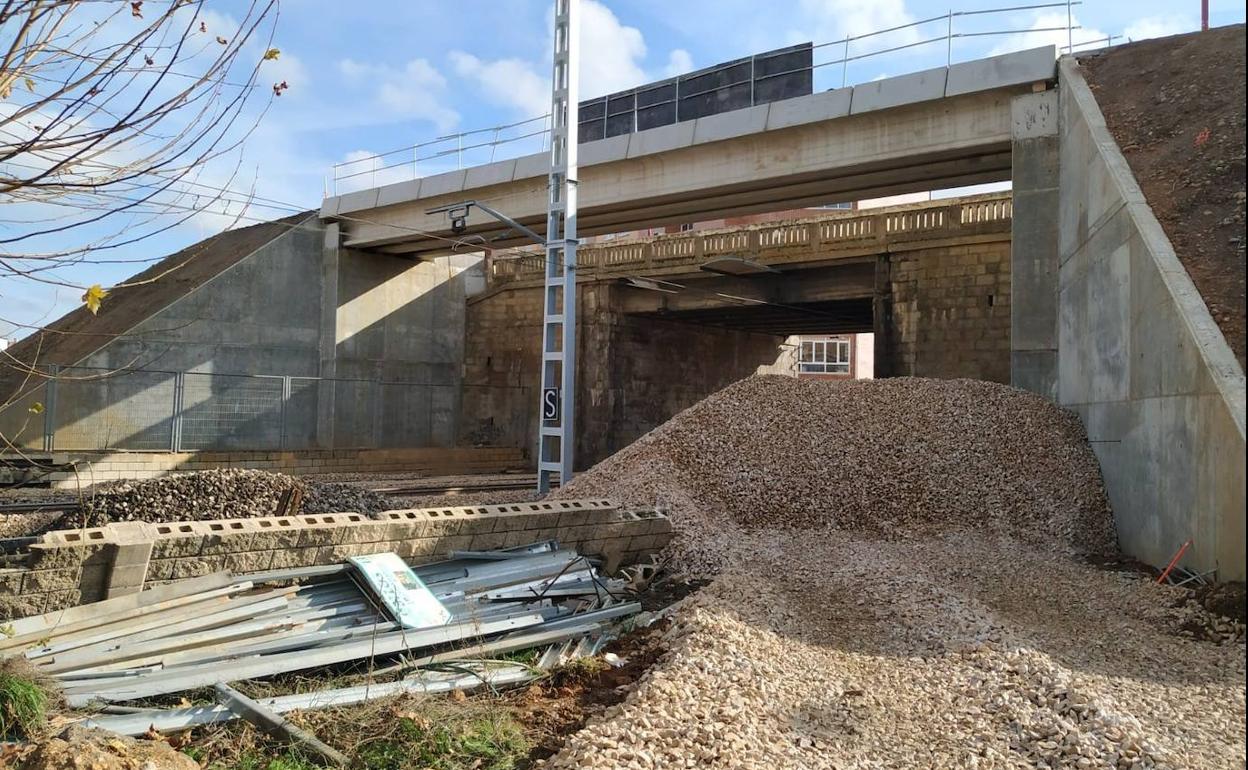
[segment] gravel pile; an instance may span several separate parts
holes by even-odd
[[[300,482],[305,488],[301,511],[312,513],[353,512],[371,514],[402,507],[383,495],[368,489],[345,483],[313,481]]]
[[[819,532],[747,532],[735,541],[720,576],[677,608],[665,641],[669,650],[627,698],[573,736],[546,768],[653,768],[686,767],[861,770],[885,768],[1157,768],[1243,768],[1245,663],[1243,644],[1195,642],[1178,635],[1186,610],[1171,609],[1183,590],[1156,586],[1136,575],[1091,569],[1062,554],[986,533],[951,533],[922,540],[885,539],[860,533],[826,530]]]
[[[674,552],[693,571],[713,571],[716,552],[740,530],[776,527],[803,529],[830,527],[893,536],[915,536],[959,528],[1003,530],[1034,541],[1092,555],[1115,551],[1113,526],[1098,467],[1078,419],[1039,396],[1002,385],[980,381],[907,378],[836,383],[760,375],[742,380],[698,403],[557,491],[555,497],[611,496],[629,504],[658,504],[672,509],[680,536]]]
[[[1138,573],[1096,569],[1076,555],[1111,553],[1115,542],[1097,465],[1076,419],[1038,397],[992,383],[909,379],[835,384],[763,377],[744,380],[696,405],[558,491],[557,497],[610,496],[632,504],[666,504],[679,535],[670,555],[678,568],[717,574],[712,583],[678,607],[666,637],[668,652],[625,700],[572,736],[547,768],[652,768],[685,767],[870,770],[882,768],[1092,768],[1130,769],[1243,768],[1245,665],[1242,622],[1211,616],[1187,590],[1158,585]]]
[[[60,528],[94,527],[113,521],[133,521],[160,522],[261,517],[274,515],[283,494],[296,486],[303,490],[302,511],[310,513],[337,512],[373,513],[394,507],[385,497],[372,491],[340,483],[304,482],[291,476],[256,470],[234,469],[216,469],[138,481],[129,481],[100,486],[84,494],[81,509],[62,518],[56,526]]]

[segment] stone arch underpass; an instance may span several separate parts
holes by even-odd
[[[738,378],[758,372],[791,370],[792,350],[783,345],[787,336],[799,334],[874,332],[876,374],[976,378],[1010,382],[1010,248],[1012,208],[1010,194],[994,194],[859,212],[844,211],[780,223],[599,242],[580,249],[581,296],[579,304],[578,381],[578,466],[587,466],[613,453],[681,410]],[[467,302],[464,387],[461,442],[529,446],[535,437],[541,313],[541,256],[491,261],[486,291]]]

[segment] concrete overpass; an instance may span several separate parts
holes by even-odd
[[[915,191],[1011,179],[1016,128],[1011,105],[1016,96],[1046,89],[1055,76],[1054,48],[1044,47],[771,103],[581,145],[579,233],[589,235]],[[448,253],[451,240],[478,235],[495,248],[522,245],[525,241],[481,212],[472,213],[462,234],[451,233],[446,214],[426,214],[426,210],[470,199],[483,201],[526,225],[540,229],[545,219],[548,156],[543,153],[331,197],[324,201],[320,216],[338,224],[345,247],[417,256]]]

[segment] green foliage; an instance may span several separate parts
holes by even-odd
[[[0,671],[0,739],[9,740],[23,740],[33,736],[46,724],[46,716],[49,698],[39,685],[27,678],[7,671]]]
[[[248,751],[238,758],[234,765],[228,766],[217,763],[208,765],[209,770],[322,770],[319,765],[298,755],[291,750],[274,756],[262,754],[256,751]],[[202,757],[194,755],[189,751],[184,751],[194,759],[202,763]]]
[[[473,767],[482,770],[513,770],[527,755],[530,747],[521,727],[505,711],[479,714],[442,714],[434,721],[415,715],[401,717],[395,734],[360,747],[359,759],[367,770],[405,770],[409,768],[427,768],[431,770],[466,770]]]

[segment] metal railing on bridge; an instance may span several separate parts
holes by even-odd
[[[1075,34],[1081,27],[1074,23],[1073,8],[1083,3],[1075,0],[975,10],[951,11],[875,31],[812,44],[813,51],[829,57],[803,68],[766,74],[767,79],[810,69],[816,91],[868,82],[886,74],[895,75],[915,71],[915,54],[935,50],[943,43],[945,56],[924,62],[933,66],[947,66],[969,59],[958,55],[957,45],[959,41],[1042,34],[1065,38],[1064,52],[1109,45],[1121,35],[1076,41]],[[357,157],[334,165],[326,182],[326,193],[334,195],[549,150],[549,113],[516,122],[449,134],[390,151]],[[1000,15],[1028,11],[1047,11],[1065,16],[1066,23],[1015,29],[995,29],[990,26]],[[782,51],[752,57],[749,79],[754,79],[754,59],[786,55]],[[706,75],[738,66],[740,61],[708,69]],[[730,88],[750,80],[718,84],[713,90]],[[649,88],[668,88],[671,83],[664,81]],[[690,95],[677,92],[674,100],[688,99]],[[889,66],[896,62],[905,62],[903,67]]]

